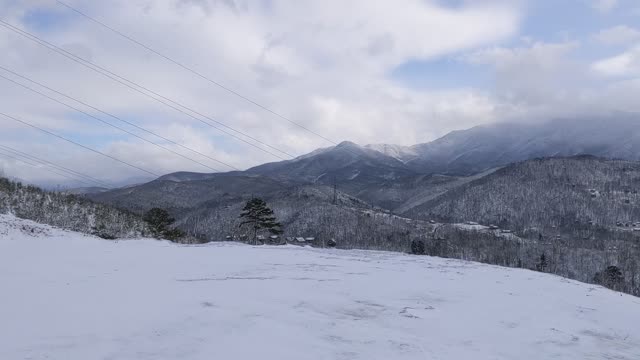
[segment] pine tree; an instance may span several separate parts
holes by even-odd
[[[601,272],[597,272],[594,278],[594,282],[596,283],[615,290],[619,290],[621,286],[624,282],[624,276],[621,270],[616,266],[608,266],[605,270]]]
[[[253,230],[253,243],[257,243],[258,230],[267,230],[272,234],[276,235],[282,233],[282,225],[278,222],[277,222],[273,211],[269,208],[264,200],[257,198],[251,198],[246,204],[240,216],[241,219],[245,219],[241,222],[240,227],[250,225]]]
[[[178,229],[169,228],[175,221],[166,210],[159,208],[153,208],[144,214],[143,219],[148,223],[151,230],[155,237],[162,238],[174,241],[184,236],[184,233]]]
[[[546,271],[548,267],[548,262],[545,254],[544,253],[540,256],[538,264],[536,264],[536,270],[542,272],[546,272]]]
[[[424,241],[420,240],[413,240],[411,243],[411,253],[417,255],[424,255],[425,253],[425,245]]]

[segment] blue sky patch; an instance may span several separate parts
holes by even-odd
[[[422,61],[418,60],[413,60],[405,63],[395,68],[391,75],[393,79],[411,88],[427,90],[435,89],[462,88],[472,87],[477,88],[485,88],[491,85],[492,81],[492,75],[484,69],[466,63],[454,57],[444,57],[439,59]]]
[[[65,26],[73,15],[67,12],[61,11],[59,9],[51,8],[35,8],[26,12],[22,19],[23,23],[29,28],[40,32],[44,32],[58,29]]]

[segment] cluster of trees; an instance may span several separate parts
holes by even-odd
[[[175,220],[171,217],[167,211],[159,208],[151,209],[142,216],[126,210],[119,209],[102,204],[96,203],[84,197],[44,190],[34,186],[27,185],[4,178],[0,178],[0,213],[11,213],[22,218],[70,230],[98,236],[105,239],[130,238],[152,236],[158,238],[177,241],[183,238],[184,234],[181,230],[171,227]]]
[[[596,238],[586,241],[582,239],[573,241],[568,237],[547,239],[539,233],[531,239],[508,233],[502,233],[498,230],[475,230],[453,224],[434,224],[424,221],[406,219],[382,212],[377,212],[365,209],[326,205],[320,202],[295,212],[296,216],[291,216],[294,208],[282,208],[280,201],[274,201],[276,208],[273,212],[262,199],[252,199],[246,202],[240,217],[240,227],[248,227],[254,237],[262,231],[272,234],[283,233],[282,226],[275,217],[288,219],[285,232],[290,234],[311,231],[318,237],[340,239],[340,247],[410,252],[416,254],[453,258],[519,268],[555,274],[585,282],[599,284],[620,291],[640,296],[640,251],[637,238],[630,237],[614,240],[602,238]]]
[[[448,246],[442,246],[436,238],[425,240],[425,253],[433,254],[430,248],[439,256],[462,258],[502,265],[522,267],[556,274],[582,281],[595,283],[636,295],[640,294],[640,231],[634,231],[633,227],[640,228],[640,163],[620,160],[607,160],[584,156],[585,157],[539,159],[510,165],[487,176],[463,185],[408,211],[407,216],[425,220],[430,219],[445,223],[458,223],[471,220],[484,224],[494,224],[513,231],[524,243],[505,242],[493,235],[486,236],[476,232],[455,231],[453,226],[445,229]],[[620,276],[608,276],[612,267],[620,271]]]
[[[98,236],[108,239],[121,238],[130,238],[144,236],[149,233],[147,224],[137,215],[131,212],[110,207],[102,204],[98,204],[81,197],[46,191],[31,185],[27,185],[4,178],[0,178],[0,213],[12,213],[19,217],[71,230]]]
[[[406,249],[412,253],[481,262],[503,266],[521,268],[555,274],[584,282],[602,285],[612,289],[640,296],[640,248],[637,241],[612,241],[602,240],[598,243],[592,242],[587,246],[577,244],[567,239],[554,239],[554,241],[536,240],[521,238],[513,234],[504,234],[494,231],[482,231],[466,229],[450,224],[432,226],[438,231],[429,233],[421,239],[412,241]]]
[[[181,230],[170,226],[176,221],[166,210],[159,208],[152,208],[143,215],[143,219],[149,226],[152,235],[157,238],[170,240],[173,241],[177,241],[183,238],[186,234]]]
[[[588,231],[593,232],[614,229],[618,223],[631,224],[640,220],[640,163],[627,161],[605,160],[590,157],[538,159],[510,165],[491,174],[450,191],[405,213],[409,217],[420,219],[435,219],[445,222],[475,221],[484,224],[494,224],[517,231],[535,228],[554,235],[559,233],[566,234]]]
[[[386,213],[372,210],[370,205],[343,193],[338,194],[337,204],[333,204],[333,191],[332,187],[316,186],[304,186],[262,198],[267,202],[282,230],[281,237],[314,237],[328,244],[331,239],[337,239],[337,246],[344,249],[369,249],[399,251],[406,251],[407,241],[418,238],[428,230],[424,222],[412,221]],[[189,235],[210,241],[215,241],[227,236],[238,238],[245,234],[249,240],[255,235],[250,223],[240,226],[244,219],[239,217],[250,199],[244,198],[195,209],[180,216],[175,224]],[[260,229],[265,234],[272,234],[268,229]]]

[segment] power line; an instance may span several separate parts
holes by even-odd
[[[241,131],[235,129],[223,123],[171,99],[149,89],[94,63],[69,52],[37,36],[16,27],[0,19],[0,25],[13,32],[32,41],[73,61],[84,66],[145,96],[177,111],[189,117],[205,124],[217,130],[264,152],[285,161],[286,159],[280,156],[214,125],[188,112],[191,112],[199,116],[231,130],[267,147],[273,149],[293,158],[293,155],[261,141]]]
[[[108,112],[102,110],[85,102],[56,90],[50,87],[2,66],[0,64],[0,69],[10,73],[20,78],[30,82],[48,90],[85,106],[110,117],[125,123],[147,133],[151,134],[163,140],[187,150],[229,167],[235,170],[240,170],[237,168],[194,149],[169,139],[163,136],[132,123]]]
[[[17,85],[40,95],[53,101],[57,103],[65,106],[85,115],[105,124],[128,134],[172,153],[183,158],[191,161],[211,170],[215,171],[220,172],[220,170],[209,166],[203,163],[188,157],[175,151],[149,140],[118,126],[103,120],[91,114],[72,106],[60,101],[41,92],[23,84],[17,82],[0,74],[0,77]]]
[[[336,142],[279,113],[236,91],[208,77],[188,66],[168,56],[163,54],[147,45],[100,21],[73,7],[62,1],[56,0],[57,3],[73,11],[91,21],[103,27],[127,40],[168,61],[201,78],[230,93],[288,122],[334,145],[338,145]]]
[[[0,112],[0,115],[38,130],[42,132],[78,146],[116,161],[151,175],[155,177],[160,177],[160,175],[154,173],[137,166],[129,163],[125,161],[99,151],[66,138],[62,136],[56,134],[37,126],[22,120],[6,114]]]
[[[64,177],[77,181],[79,181],[85,184],[90,185],[94,185],[90,183],[70,176],[53,170],[47,168],[43,168],[37,165],[30,162],[5,153],[4,150],[0,149],[0,155],[5,157],[31,166],[39,169],[43,169],[44,170],[58,175]]]
[[[59,95],[76,102],[96,111],[122,122],[130,125],[149,134],[153,135],[163,140],[199,155],[207,158],[208,159],[229,167],[235,170],[241,170],[234,166],[226,163],[199,151],[174,141],[152,131],[144,128],[122,118],[112,114],[71,96],[61,92],[48,86],[29,78],[3,66],[0,65],[0,69],[12,74],[33,84],[35,84]]]
[[[3,148],[0,148],[0,155],[26,164],[35,167],[39,169],[43,169],[50,172],[67,178],[76,181],[78,181],[87,185],[95,185],[95,184],[79,178],[75,176],[66,174],[65,173],[61,173],[57,171],[39,166],[38,163],[34,164],[29,161],[15,157],[14,154]],[[25,156],[27,159],[32,160]],[[11,154],[6,154],[8,152]]]
[[[5,145],[0,144],[0,149],[10,152],[18,156],[21,156],[30,160],[30,161],[34,161],[50,167],[56,168],[73,176],[79,177],[85,180],[91,181],[95,183],[108,188],[112,188],[112,186],[98,179],[57,164],[48,161],[35,156]]]
[[[0,149],[11,152],[16,155],[20,156],[47,166],[56,168],[73,176],[79,177],[85,180],[91,181],[104,187],[111,188],[112,186],[98,179],[82,173],[76,171],[60,165],[53,163],[35,156],[5,145],[0,145]]]

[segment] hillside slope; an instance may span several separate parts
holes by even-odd
[[[195,246],[186,246],[151,240],[110,242],[62,231],[6,216],[0,216],[0,281],[3,285],[3,305],[0,309],[0,359],[51,359],[84,360],[94,358],[119,360],[149,358],[158,360],[253,359],[513,359],[532,360],[556,358],[572,360],[595,359],[637,360],[640,356],[640,299],[546,274],[454,260],[382,252],[327,250],[293,247],[254,247],[224,243]]]
[[[198,207],[209,202],[222,203],[242,195],[246,198],[254,194],[270,194],[281,190],[287,187],[287,183],[274,180],[270,178],[253,175],[212,174],[203,178],[190,174],[189,178],[197,177],[197,180],[181,179],[177,181],[171,180],[173,176],[166,176],[148,183],[95,194],[89,194],[88,197],[99,202],[141,213],[155,207],[167,208],[177,214],[184,210]]]
[[[85,233],[98,235],[107,238],[127,238],[139,236],[148,232],[147,224],[137,215],[125,210],[118,209],[91,201],[83,197],[53,192],[47,192],[36,187],[10,181],[4,178],[0,178],[0,214],[7,213],[15,214],[19,217]]]
[[[404,212],[404,215],[417,218],[435,218],[446,221],[464,221],[471,220],[487,224],[492,223],[519,230],[529,227],[544,229],[560,228],[569,229],[586,227],[595,228],[615,228],[620,222],[625,225],[640,222],[640,162],[602,159],[590,156],[579,156],[566,158],[546,158],[527,161],[510,165],[481,178],[454,189],[432,200]]]
[[[609,118],[593,119],[569,119],[530,123],[501,123],[452,132],[432,142],[410,146],[379,144],[362,146],[346,141],[332,147],[318,149],[294,159],[260,165],[247,170],[218,174],[179,172],[163,176],[149,183],[97,194],[88,194],[91,198],[138,211],[152,202],[158,206],[182,208],[209,201],[226,193],[223,189],[228,186],[241,185],[247,194],[269,194],[277,188],[288,188],[298,185],[316,185],[335,186],[341,191],[376,206],[400,213],[405,213],[442,194],[509,164],[541,157],[571,156],[587,154],[601,157],[640,160],[640,119],[634,115],[620,114]],[[164,196],[149,196],[160,193]]]

